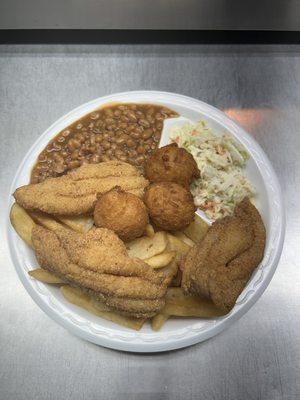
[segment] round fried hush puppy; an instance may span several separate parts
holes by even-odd
[[[124,191],[119,187],[115,187],[109,191],[98,196],[98,199],[95,204],[94,213],[95,226],[111,229],[124,241],[129,241],[134,239],[143,235],[149,220],[148,214],[145,205],[141,199],[135,195]]]
[[[192,155],[182,148],[179,148],[175,142],[171,144],[157,149],[145,162],[145,177],[152,182],[175,182],[188,188],[193,179],[198,178],[200,175],[197,165]]]
[[[190,191],[182,186],[172,182],[162,182],[151,184],[146,190],[144,200],[148,210],[151,219],[158,228],[165,230],[174,231],[182,229],[188,226],[194,219],[194,214],[196,209]]]

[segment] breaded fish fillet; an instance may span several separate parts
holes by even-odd
[[[228,312],[234,305],[238,297],[242,291],[250,277],[253,271],[258,265],[263,257],[265,245],[265,229],[261,218],[256,208],[252,205],[248,199],[244,199],[236,208],[233,217],[226,217],[214,223],[201,243],[193,247],[188,253],[181,266],[183,272],[182,287],[186,293],[203,295],[210,298],[221,309]]]
[[[148,186],[148,182],[133,165],[119,161],[109,161],[97,164],[86,164],[74,170],[63,176],[55,178],[49,178],[42,182],[37,184],[31,184],[23,186],[17,189],[14,194],[17,203],[28,210],[35,211],[41,211],[55,215],[80,215],[92,212],[98,193],[104,193],[116,186],[121,187],[124,191],[132,193],[142,198],[144,192],[144,188]]]
[[[38,261],[41,267],[48,270],[73,286],[78,286],[119,312],[137,317],[149,317],[155,314],[163,307],[165,302],[164,298],[169,280],[161,273],[155,271],[140,259],[129,258],[124,244],[112,231],[102,228],[94,228],[84,235],[64,228],[52,231],[36,225],[32,232],[32,243]]]

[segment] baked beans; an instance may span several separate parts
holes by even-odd
[[[49,177],[55,177],[63,175],[72,169],[77,168],[85,163],[97,163],[112,160],[121,160],[142,168],[145,160],[157,147],[160,139],[163,126],[163,119],[177,117],[177,113],[165,107],[149,104],[115,104],[91,112],[62,131],[53,139],[49,143],[39,156],[31,174],[31,183],[38,183]]]

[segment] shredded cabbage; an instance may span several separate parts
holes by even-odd
[[[204,211],[207,216],[212,219],[217,219],[232,214],[236,204],[241,201],[244,197],[252,197],[255,192],[253,185],[243,176],[242,171],[249,156],[243,147],[227,134],[220,136],[215,135],[202,119],[196,125],[190,124],[186,124],[182,126],[175,126],[171,128],[169,137],[172,142],[176,142],[178,146],[184,148],[193,155],[200,171],[200,178],[196,180],[192,183],[190,188],[194,197],[195,205]]]

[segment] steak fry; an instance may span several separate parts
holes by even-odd
[[[144,188],[148,185],[148,181],[143,177],[135,167],[126,163],[118,161],[110,161],[97,164],[86,164],[61,177],[47,179],[43,182],[36,184],[31,184],[23,186],[17,189],[14,194],[16,202],[28,210],[35,211],[42,211],[49,214],[66,216],[87,214],[92,212],[97,198],[97,194],[106,192],[119,185],[124,191],[132,193],[142,198],[144,192]]]
[[[233,217],[226,217],[214,223],[201,243],[193,247],[186,256],[181,266],[183,272],[182,285],[185,293],[203,295],[211,299],[222,310],[228,312],[231,310],[254,270],[262,260],[265,246],[265,229],[261,217],[256,208],[252,205],[248,199],[244,199],[236,208]]]
[[[52,231],[36,225],[32,232],[32,243],[38,261],[41,267],[51,272],[66,282],[83,289],[90,294],[103,301],[109,306],[122,313],[137,317],[150,317],[160,310],[165,304],[164,298],[169,280],[163,273],[158,273],[140,259],[129,258],[124,244],[112,231],[100,228],[94,228],[84,235],[67,229],[59,229]]]

